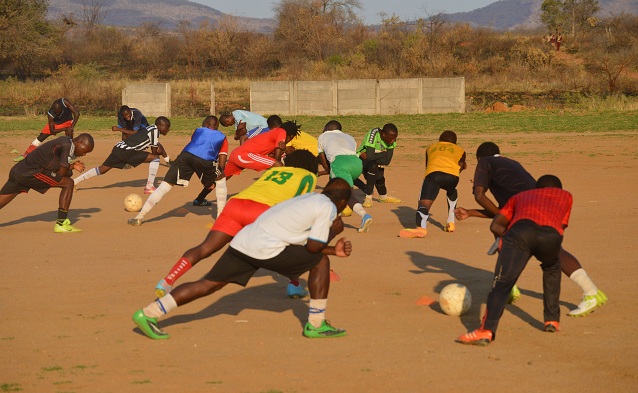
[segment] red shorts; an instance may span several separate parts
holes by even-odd
[[[53,129],[57,130],[65,128],[69,128],[72,124],[74,120],[69,120],[69,121],[59,124],[55,124]],[[51,135],[51,134],[48,122],[44,127],[41,132],[42,134]]]
[[[228,159],[224,172],[225,176],[231,176],[240,174],[243,169],[251,169],[257,171],[262,171],[272,167],[276,161],[274,158],[264,155],[256,153],[251,153],[233,154],[231,153]]]
[[[213,230],[222,232],[234,237],[242,228],[254,222],[256,218],[269,208],[271,206],[246,199],[231,198],[223,209],[221,214],[215,221],[211,231]]]

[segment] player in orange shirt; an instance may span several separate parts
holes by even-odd
[[[456,145],[457,137],[453,131],[447,130],[439,136],[439,142],[429,146],[426,150],[426,171],[422,186],[416,217],[416,229],[402,229],[398,235],[402,238],[424,238],[427,234],[426,227],[430,208],[442,187],[447,193],[448,215],[445,230],[452,233],[455,229],[454,218],[454,212],[458,198],[456,187],[458,185],[460,172],[466,168],[466,154],[463,149]]]

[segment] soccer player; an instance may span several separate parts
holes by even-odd
[[[147,119],[139,109],[135,108],[131,108],[126,105],[122,105],[118,111],[117,120],[118,118],[118,125],[112,127],[112,131],[121,132],[122,136],[122,141],[136,133],[141,129],[147,129],[150,125]],[[170,158],[166,152],[162,150],[161,154],[166,164],[169,164]]]
[[[262,133],[249,139],[243,144],[236,148],[230,153],[224,173],[228,179],[235,175],[239,175],[244,169],[251,169],[257,171],[261,171],[272,167],[283,166],[281,159],[283,153],[285,149],[285,144],[298,135],[299,130],[295,123],[289,121],[282,124],[282,128],[276,128],[265,133]]]
[[[455,227],[454,219],[455,215],[454,211],[458,200],[457,186],[459,181],[460,172],[467,168],[465,150],[456,145],[457,137],[453,131],[447,130],[439,136],[439,142],[427,147],[425,155],[425,162],[426,168],[416,214],[416,229],[404,229],[399,232],[400,238],[424,238],[427,234],[427,223],[430,209],[440,190],[445,189],[447,197],[448,215],[445,230],[454,233]]]
[[[323,133],[318,137],[318,143],[319,161],[325,172],[330,174],[330,178],[342,178],[354,189],[354,180],[360,176],[363,170],[362,163],[356,152],[357,148],[357,144],[353,137],[341,131],[343,126],[336,120],[331,120],[324,127]],[[363,219],[357,232],[362,233],[368,232],[370,226],[372,222],[372,218],[354,196],[354,190],[352,190],[350,199],[348,202],[348,207]]]
[[[236,128],[234,139],[239,141],[241,145],[250,139],[262,133],[268,132],[270,129],[267,122],[267,119],[257,113],[241,110],[236,110],[229,114],[221,115],[219,119],[222,126],[228,127],[234,124]]]
[[[354,184],[362,190],[363,190],[366,196],[362,205],[365,208],[372,207],[372,196],[375,186],[379,195],[379,203],[400,203],[401,199],[387,195],[387,189],[385,183],[385,166],[389,165],[392,159],[398,135],[398,129],[394,124],[389,123],[380,128],[375,128],[369,131],[364,138],[363,142],[357,151],[362,161],[365,183],[358,178],[354,180]]]
[[[483,210],[459,208],[455,210],[456,218],[462,220],[470,217],[493,218],[511,197],[523,191],[534,189],[536,182],[532,176],[527,172],[521,164],[514,160],[501,156],[499,147],[494,142],[484,142],[478,148],[476,154],[478,162],[474,175],[473,186],[473,192],[476,202],[483,207]],[[607,297],[593,282],[578,260],[571,254],[562,248],[559,255],[561,271],[579,286],[583,292],[583,299],[576,309],[570,311],[568,315],[574,317],[586,316],[593,311],[606,303]],[[521,296],[520,291],[516,290],[512,297],[512,301]],[[486,195],[489,190],[499,207]]]
[[[70,178],[72,169],[82,172],[86,165],[76,159],[85,155],[94,149],[94,140],[90,134],[83,133],[74,138],[67,136],[57,138],[41,145],[27,155],[25,159],[15,164],[9,173],[9,179],[0,191],[0,210],[21,193],[26,193],[31,189],[43,194],[53,187],[61,188],[57,219],[54,228],[54,233],[65,233],[80,232],[81,230],[71,225],[70,221],[67,217],[73,194],[73,182]]]
[[[351,193],[351,186],[342,179],[331,179],[321,193],[308,193],[277,204],[262,214],[251,224],[243,228],[234,238],[225,252],[209,272],[200,280],[179,285],[173,291],[134,313],[132,319],[145,335],[153,339],[166,339],[170,336],[159,328],[156,320],[180,306],[218,291],[230,282],[245,286],[259,268],[268,269],[294,280],[307,271],[310,294],[308,321],[302,333],[309,338],[327,338],[344,336],[346,331],[332,326],[325,319],[330,281],[330,255],[348,257],[352,249],[351,242],[341,237],[334,246],[328,246],[329,242],[344,229],[339,213],[346,205]]]
[[[48,121],[41,131],[40,135],[36,138],[22,155],[14,158],[14,162],[22,161],[27,155],[39,146],[51,135],[55,135],[60,132],[65,132],[65,135],[73,137],[75,126],[80,116],[79,111],[74,107],[70,101],[64,98],[57,99],[59,100],[54,101],[47,113],[47,117]]]
[[[169,132],[171,123],[168,118],[161,116],[156,119],[154,125],[147,128],[130,136],[124,140],[117,143],[113,148],[111,153],[101,166],[93,168],[82,175],[75,178],[74,182],[76,186],[83,181],[96,176],[105,174],[113,168],[123,169],[129,167],[136,167],[142,163],[149,162],[149,172],[146,186],[144,190],[144,194],[150,194],[155,191],[154,182],[160,164],[159,155],[164,150],[162,146],[159,142],[159,135],[165,135]],[[151,152],[144,151],[149,147],[151,148]]]
[[[510,198],[503,208],[494,217],[490,229],[495,236],[501,239],[493,284],[487,299],[486,309],[481,326],[477,329],[461,336],[457,339],[459,343],[485,346],[496,338],[496,331],[511,290],[532,256],[536,257],[541,263],[543,276],[544,331],[555,332],[559,330],[560,311],[559,304],[561,275],[559,255],[564,231],[568,224],[572,205],[572,197],[569,192],[562,190],[562,184],[556,176],[546,175],[538,179],[535,189],[521,192]]]
[[[190,141],[185,147],[171,166],[163,180],[154,192],[150,195],[140,211],[134,218],[127,220],[130,225],[139,226],[147,213],[176,185],[187,187],[193,174],[197,174],[203,185],[203,190],[193,202],[194,206],[211,206],[210,202],[204,198],[215,188],[217,199],[217,216],[221,213],[226,202],[227,193],[226,182],[223,173],[228,152],[228,142],[226,136],[217,129],[219,124],[216,116],[209,116],[204,119],[201,127],[196,129],[192,135]]]
[[[223,211],[218,217],[206,238],[201,244],[187,251],[170,270],[164,279],[160,280],[155,289],[157,297],[161,297],[171,290],[175,282],[193,266],[203,259],[207,258],[225,246],[245,226],[251,223],[262,213],[272,206],[283,201],[305,193],[311,192],[315,189],[317,168],[316,159],[311,153],[305,150],[297,150],[286,157],[286,166],[267,169],[262,176],[250,186],[232,197]],[[298,280],[292,280],[287,286],[287,295],[292,298],[304,297],[308,294],[299,284]]]

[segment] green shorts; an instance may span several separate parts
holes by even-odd
[[[336,156],[330,167],[330,178],[341,178],[347,181],[350,186],[354,187],[353,181],[359,177],[362,173],[363,167],[361,159],[355,155],[342,155]]]

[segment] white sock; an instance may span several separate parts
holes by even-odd
[[[579,286],[583,292],[585,296],[592,296],[597,294],[598,289],[586,272],[582,267],[571,274],[569,278]]]
[[[457,203],[458,199],[453,201],[448,198],[447,200],[449,209],[448,214],[447,222],[450,223],[454,223],[454,219],[455,217],[454,211],[456,208]]]
[[[216,195],[217,213],[218,218],[222,211],[225,206],[227,199],[227,189],[226,178],[216,181],[216,186],[215,191]]]
[[[100,175],[98,166],[87,171],[83,174],[73,179],[75,185],[87,179]]]
[[[169,293],[161,298],[156,300],[143,309],[144,315],[151,318],[159,318],[167,314],[174,309],[178,307],[173,297]]]
[[[149,197],[144,204],[142,208],[139,213],[135,217],[135,219],[143,219],[148,212],[162,199],[164,195],[168,193],[172,188],[172,187],[169,183],[162,181],[158,187]]]
[[[159,159],[154,159],[156,160],[151,161],[149,165],[149,171],[147,183],[146,187],[149,188],[153,187],[154,185],[155,178],[159,168],[160,163]]]
[[[429,218],[429,214],[424,214],[418,211],[417,212],[421,217],[421,222],[420,227],[425,228],[426,228],[428,219]]]
[[[167,155],[168,156],[164,157],[163,158],[166,164],[167,162],[167,165],[170,161],[170,157]]]
[[[308,322],[316,328],[319,328],[325,319],[325,312],[327,304],[327,299],[310,299],[309,304],[309,315]]]
[[[359,216],[363,218],[367,213],[365,209],[363,208],[362,204],[357,202],[352,208],[353,211]]]
[[[42,143],[41,141],[36,138],[31,144],[35,146],[36,147],[40,146]]]

